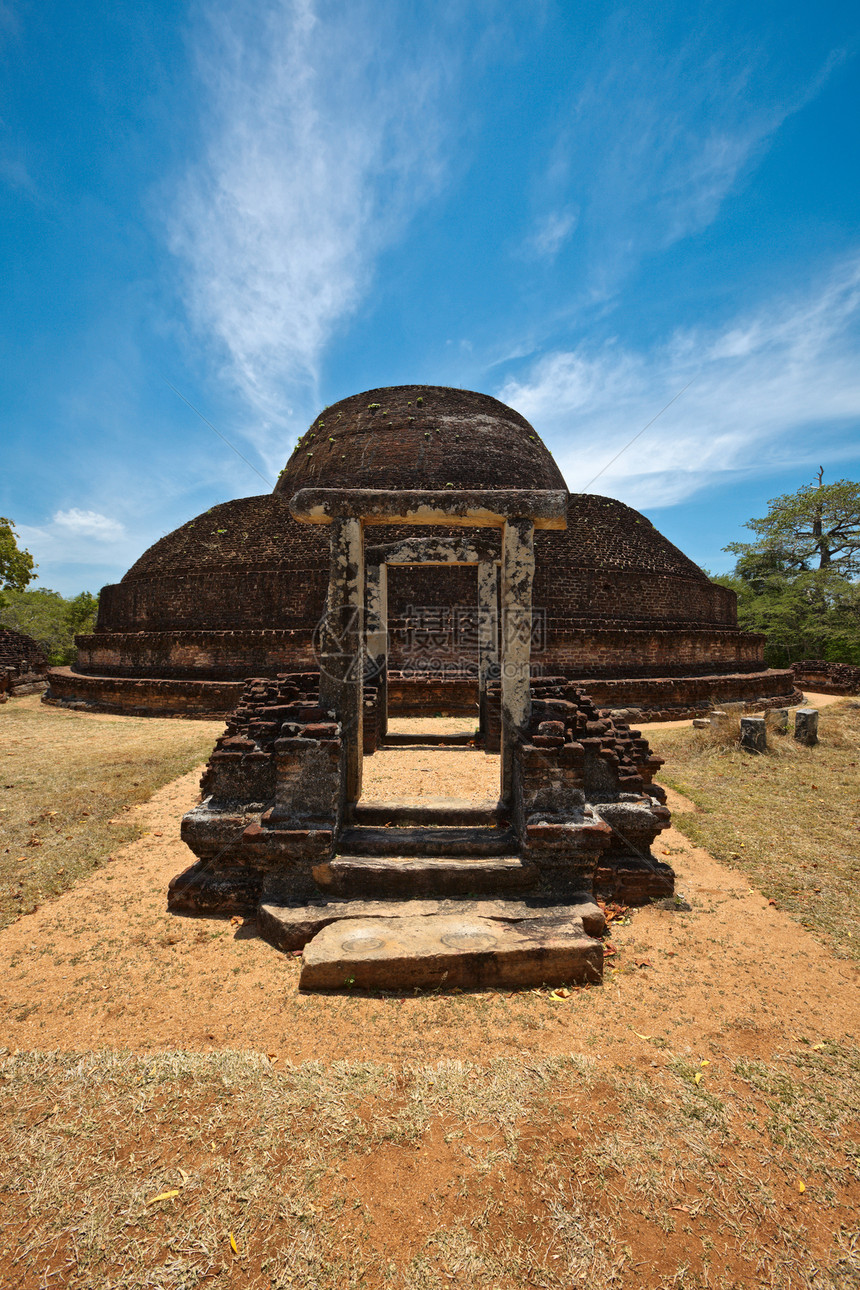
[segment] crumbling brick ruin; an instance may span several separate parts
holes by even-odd
[[[296,520],[328,529],[330,554],[327,607],[318,645],[320,670],[251,681],[211,758],[202,782],[203,801],[183,819],[183,838],[199,859],[170,883],[168,905],[177,913],[253,913],[264,936],[280,949],[302,949],[302,985],[307,989],[494,986],[598,981],[602,978],[604,917],[597,895],[638,902],[674,893],[674,872],[651,855],[653,839],[670,822],[662,791],[651,780],[660,763],[638,731],[602,712],[566,678],[530,678],[535,533],[564,527],[567,507],[565,490],[401,490],[303,489],[290,502]],[[362,800],[363,759],[388,735],[379,713],[386,686],[387,635],[379,618],[386,560],[478,566],[478,739],[499,750],[499,798],[495,806],[451,802],[416,804]],[[484,527],[499,533],[499,566],[484,541],[433,537],[384,545],[368,543],[367,531],[392,525]],[[497,605],[504,611],[498,633],[489,630]]]
[[[0,703],[5,702],[9,696],[36,693],[44,689],[47,680],[48,664],[46,656],[37,642],[28,636],[10,629],[0,628]]]
[[[72,668],[52,670],[49,701],[144,714],[224,715],[239,701],[244,679],[315,667],[314,631],[324,611],[329,566],[327,535],[317,527],[295,521],[289,501],[300,488],[429,489],[565,489],[561,473],[533,428],[520,414],[485,394],[435,387],[402,386],[356,394],[325,410],[301,438],[270,496],[248,497],[214,507],[154,544],[117,584],[103,589],[96,631],[78,639],[78,659]],[[734,593],[714,584],[640,514],[611,498],[569,495],[566,529],[539,531],[535,538],[533,671],[583,684],[599,707],[629,710],[632,721],[703,713],[714,703],[742,700],[754,708],[796,700],[791,672],[765,668],[761,635],[738,631]],[[477,699],[475,641],[460,610],[475,605],[475,570],[462,566],[406,565],[388,570],[389,706],[393,714],[474,710]],[[410,535],[397,525],[376,531],[375,541],[390,544]]]
[[[804,660],[791,665],[792,674],[798,687],[816,692],[849,695],[860,694],[860,667],[842,663],[833,663],[822,660]]]

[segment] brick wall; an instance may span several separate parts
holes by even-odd
[[[830,663],[823,660],[804,660],[791,665],[791,670],[798,685],[814,692],[841,694],[855,694],[860,692],[860,667],[842,663]]]
[[[221,682],[217,681],[83,676],[66,668],[51,668],[48,674],[48,689],[42,699],[48,704],[132,715],[223,719],[233,710],[241,698],[244,686],[243,681]]]
[[[212,679],[242,679],[252,675],[274,675],[288,667],[312,667],[316,665],[311,631],[304,629],[298,631],[227,631],[106,633],[77,637],[78,655],[75,671],[106,676],[140,676]]]

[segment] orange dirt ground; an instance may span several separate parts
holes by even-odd
[[[654,1049],[642,1036],[667,1039],[678,1053],[740,1055],[748,1052],[762,1058],[785,1040],[852,1040],[860,1031],[856,972],[763,897],[740,873],[724,867],[673,829],[661,835],[656,848],[677,870],[677,889],[691,909],[641,908],[613,927],[604,986],[573,992],[563,1007],[548,1001],[539,1024],[525,1031],[515,996],[494,992],[479,996],[480,1007],[462,998],[462,1025],[452,1024],[450,1001],[428,993],[410,997],[305,996],[298,993],[299,960],[279,954],[257,936],[253,923],[171,916],[164,905],[168,880],[194,859],[178,837],[180,816],[197,800],[199,770],[170,783],[137,811],[147,832],[85,881],[0,932],[0,959],[8,965],[0,987],[1,1043],[11,1049],[255,1049],[291,1061],[349,1059],[387,1061],[465,1058],[483,1061],[505,1054],[553,1055],[596,1041],[596,1054],[650,1061]],[[365,796],[405,798],[450,795],[478,801],[495,796],[499,761],[472,750],[398,749],[379,753],[365,763]],[[669,805],[692,805],[669,793]]]

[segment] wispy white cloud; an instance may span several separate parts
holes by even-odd
[[[781,77],[769,66],[767,49],[747,47],[726,33],[717,41],[706,25],[680,43],[661,48],[649,27],[622,10],[610,17],[583,82],[579,83],[564,120],[548,148],[543,175],[535,181],[537,190],[556,205],[566,201],[580,205],[580,239],[587,248],[586,299],[611,297],[641,259],[705,228],[715,220],[728,196],[739,188],[785,121],[816,97],[846,54],[837,49],[801,83]]]
[[[88,580],[80,570],[90,568],[89,583],[95,590],[101,582],[118,577],[133,562],[148,543],[142,540],[141,532],[130,532],[124,523],[99,511],[72,508],[56,511],[50,519],[41,524],[20,524],[16,526],[22,547],[30,551],[36,561],[40,585],[59,587],[66,594],[75,594],[80,588],[81,579]]]
[[[281,430],[273,461],[282,464],[284,419],[314,410],[321,355],[335,332],[367,292],[379,250],[396,237],[410,215],[440,183],[441,92],[457,63],[452,51],[441,49],[431,29],[406,46],[392,13],[361,0],[333,11],[312,0],[268,0],[253,6],[227,0],[208,9],[197,25],[196,42],[207,111],[205,155],[188,176],[172,221],[172,247],[183,263],[187,305],[196,330],[216,344],[229,375],[262,421],[255,437],[265,452],[269,426]]]
[[[595,350],[584,345],[541,357],[522,380],[508,380],[498,395],[529,418],[552,447],[572,491],[583,488],[681,388],[693,381],[681,398],[599,478],[591,490],[620,498],[635,506],[663,506],[679,502],[732,473],[756,474],[856,453],[860,420],[860,363],[857,356],[860,325],[860,261],[843,263],[828,280],[806,295],[772,301],[769,306],[717,330],[697,329],[678,331],[650,352],[638,351],[610,342]]]
[[[537,220],[535,228],[526,241],[526,252],[539,258],[553,259],[575,230],[578,220],[578,208],[570,206],[551,210]]]
[[[76,507],[65,511],[59,510],[53,515],[53,524],[66,533],[78,536],[92,538],[101,541],[112,542],[124,536],[125,532],[124,526],[121,522],[94,510],[83,510]]]

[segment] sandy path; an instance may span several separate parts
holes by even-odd
[[[166,883],[193,859],[178,837],[180,815],[197,799],[197,770],[169,784],[138,810],[149,833],[118,851],[114,863],[0,933],[0,959],[8,965],[0,985],[1,1043],[9,1047],[76,1050],[105,1046],[144,1050],[161,1047],[257,1049],[297,1061],[312,1059],[433,1060],[440,1057],[488,1058],[511,1052],[563,1053],[589,1044],[652,1055],[651,1046],[635,1035],[664,1036],[678,1051],[766,1053],[784,1040],[856,1037],[860,1028],[856,974],[848,964],[834,959],[805,930],[767,902],[740,873],[727,869],[673,830],[662,835],[660,851],[668,850],[690,912],[644,907],[612,932],[617,951],[602,987],[577,991],[562,1005],[536,993],[384,998],[299,996],[297,959],[280,955],[255,935],[253,927],[236,927],[224,920],[179,918],[165,912]],[[494,764],[480,753],[434,751],[437,792],[447,792],[446,763],[462,776],[465,757],[473,756],[478,777]],[[396,750],[402,772],[415,751]]]

